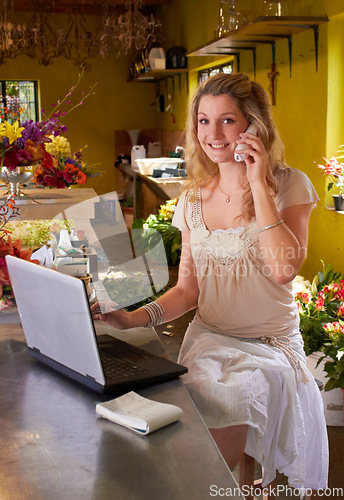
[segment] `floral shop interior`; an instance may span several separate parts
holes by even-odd
[[[0,368],[0,421],[4,431],[0,467],[0,499],[92,498],[151,499],[210,498],[209,484],[231,488],[243,481],[239,466],[231,473],[179,379],[144,389],[147,397],[183,407],[184,415],[181,421],[144,438],[97,420],[94,405],[106,398],[55,372],[56,366],[44,367],[27,354],[22,315],[5,258],[9,255],[80,278],[89,298],[95,290],[131,311],[155,298],[176,282],[181,249],[181,232],[170,222],[187,176],[185,129],[189,99],[204,80],[218,73],[244,73],[263,87],[269,95],[273,116],[285,148],[285,163],[307,175],[320,198],[310,217],[307,255],[293,284],[308,366],[318,383],[324,406],[330,453],[329,488],[343,488],[344,440],[344,264],[342,251],[344,215],[344,121],[341,117],[344,81],[344,3],[338,0],[1,0],[0,11],[0,201],[0,286]],[[194,314],[193,310],[182,317],[150,329],[136,329],[127,338],[138,346],[146,344],[176,362],[185,331]],[[160,235],[167,271],[150,274],[146,257],[135,267],[129,257],[135,244],[127,238],[136,231],[147,246],[146,228]],[[26,281],[31,296],[29,308],[38,323],[50,320],[58,324],[65,311],[44,314],[35,306],[44,298],[33,282]],[[114,250],[110,240],[121,225],[121,235]],[[128,470],[138,469],[137,484],[132,484]],[[252,473],[257,481],[263,473],[256,462]],[[143,264],[145,285],[139,280]],[[89,223],[88,210],[98,225]],[[276,480],[285,485],[282,473]],[[197,458],[199,471],[192,467]],[[125,340],[119,330],[116,338]],[[28,301],[28,293],[19,300]]]

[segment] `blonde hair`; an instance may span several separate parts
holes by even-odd
[[[188,191],[188,197],[190,201],[195,201],[198,188],[209,183],[219,172],[218,165],[212,162],[204,152],[199,143],[197,135],[198,125],[198,111],[201,99],[207,95],[217,96],[225,94],[233,98],[248,122],[254,124],[257,128],[259,136],[268,154],[268,167],[267,182],[275,193],[276,189],[273,173],[278,166],[287,167],[284,160],[284,148],[272,116],[271,107],[268,95],[262,86],[251,80],[247,75],[239,73],[227,74],[220,73],[204,81],[196,91],[190,103],[186,132],[186,139],[185,158],[188,175],[188,181],[185,187]],[[244,187],[242,216],[250,220],[255,216],[253,199],[248,180]]]

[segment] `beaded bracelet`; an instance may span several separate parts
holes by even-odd
[[[150,317],[150,321],[146,326],[149,328],[162,324],[165,321],[164,316],[165,312],[166,312],[164,308],[160,303],[156,302],[152,302],[141,307],[147,311]]]
[[[284,223],[284,220],[280,219],[282,220],[280,220],[275,223],[262,228],[258,230],[258,233],[268,230],[281,224]]]

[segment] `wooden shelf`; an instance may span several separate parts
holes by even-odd
[[[328,17],[286,16],[279,17],[271,16],[262,16],[244,24],[242,27],[189,52],[187,57],[202,56],[217,56],[232,55],[236,56],[238,64],[238,69],[240,72],[240,53],[248,50],[253,53],[255,67],[255,55],[257,47],[264,45],[270,45],[272,49],[272,62],[275,63],[275,42],[281,39],[287,39],[289,43],[290,69],[291,71],[291,62],[292,36],[309,29],[314,31],[316,64],[317,66],[318,44],[318,26],[328,21]]]
[[[164,80],[168,78],[172,78],[175,76],[179,76],[183,74],[188,75],[188,69],[173,69],[157,70],[153,70],[145,72],[130,80],[132,82],[141,82],[145,83],[150,82],[156,82],[160,80]]]

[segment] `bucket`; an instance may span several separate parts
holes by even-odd
[[[158,158],[162,156],[162,146],[160,142],[149,142],[148,146],[148,150],[147,155],[149,158]]]

